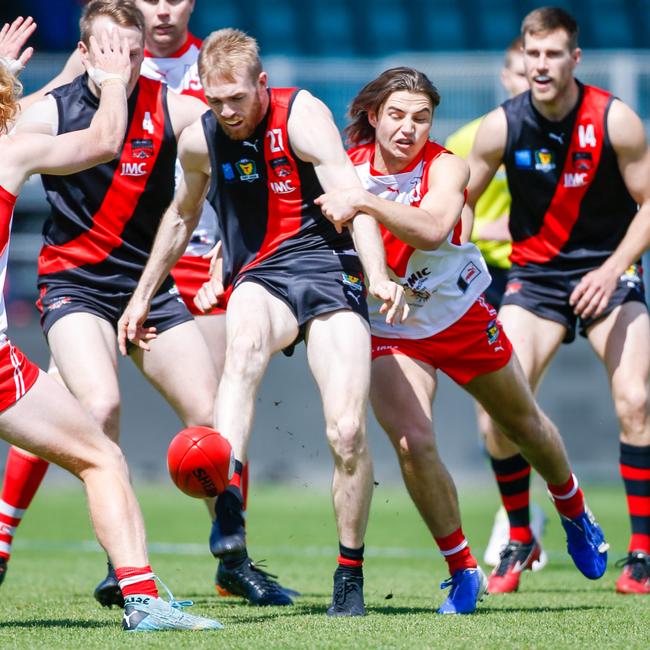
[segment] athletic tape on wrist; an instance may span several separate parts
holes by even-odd
[[[8,57],[0,57],[0,64],[4,66],[12,75],[16,76],[24,69],[24,65],[17,59],[12,58]]]
[[[106,72],[98,68],[89,67],[87,70],[90,79],[97,85],[101,87],[102,83],[108,80],[115,79],[121,81],[125,83],[121,75],[114,73]]]

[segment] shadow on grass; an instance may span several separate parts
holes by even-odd
[[[484,607],[477,609],[474,615],[488,615],[498,613],[546,613],[569,612],[582,612],[602,610],[606,610],[610,611],[611,607],[600,605],[570,605],[566,606],[549,606],[527,607],[493,607],[495,608]]]
[[[116,627],[116,621],[109,621],[103,622],[99,621],[72,619],[38,619],[27,621],[0,621],[0,629],[9,628],[37,629],[38,628],[75,628],[90,629],[88,628],[101,629],[111,627]]]

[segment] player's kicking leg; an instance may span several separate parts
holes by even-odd
[[[485,592],[487,581],[471,551],[462,529],[456,489],[452,478],[439,457],[434,434],[431,407],[437,385],[435,369],[430,365],[402,354],[390,354],[373,359],[372,363],[371,400],[377,420],[388,435],[397,454],[403,478],[410,495],[433,537],[449,568],[450,580],[444,582],[442,586],[451,586],[450,594],[438,612],[445,614],[471,614]]]
[[[284,302],[255,282],[245,281],[234,290],[229,301],[226,319],[227,331],[227,347],[223,374],[220,385],[216,411],[216,427],[231,443],[236,459],[235,472],[227,489],[217,498],[216,517],[213,528],[219,530],[210,539],[211,552],[223,562],[218,580],[230,593],[244,597],[253,605],[291,605],[292,600],[270,575],[254,564],[248,556],[243,515],[242,472],[247,459],[247,449],[252,426],[256,391],[272,354],[292,344],[299,333],[295,316]]]
[[[602,576],[606,568],[608,546],[602,532],[585,503],[584,496],[575,476],[571,471],[564,445],[556,428],[536,403],[516,356],[514,354],[509,363],[500,370],[477,377],[467,384],[466,388],[483,406],[506,436],[520,449],[523,456],[539,473],[545,481],[566,533],[568,551],[578,569],[588,578],[596,579]],[[526,568],[525,564],[532,561],[536,554],[534,547],[518,564],[514,562],[512,570],[516,572]]]
[[[159,598],[152,571],[147,556],[144,527],[139,507],[130,485],[127,466],[119,447],[105,436],[70,393],[26,360],[17,348],[8,343],[0,350],[3,368],[13,368],[10,381],[16,401],[11,405],[4,401],[0,415],[0,432],[5,440],[65,468],[80,478],[85,484],[91,518],[98,540],[114,563],[126,603],[122,628],[129,631],[147,631],[170,629],[216,629],[223,627],[216,621],[182,613],[174,604]],[[7,397],[8,387],[1,393]]]
[[[650,373],[650,322],[646,306],[640,302],[626,302],[589,328],[588,335],[590,343],[607,368],[615,406],[620,425],[620,469],[625,488],[632,531],[628,547],[628,555],[623,561],[623,571],[616,584],[616,590],[620,593],[650,594],[650,411],[648,405],[648,380]]]

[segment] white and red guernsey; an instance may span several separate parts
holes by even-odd
[[[435,250],[420,250],[407,245],[385,228],[380,226],[386,252],[387,262],[392,279],[404,287],[410,312],[406,321],[400,324],[388,325],[379,311],[382,303],[371,296],[367,296],[373,336],[389,338],[423,339],[429,337],[447,328],[461,318],[490,284],[491,279],[484,261],[477,247],[470,243],[460,244],[460,220],[447,239]],[[381,198],[416,207],[428,190],[427,181],[430,166],[438,156],[451,153],[434,142],[427,142],[420,156],[399,174],[383,175],[373,168],[375,144],[371,143],[352,148],[348,153],[355,167],[364,189]]]
[[[177,94],[193,96],[206,102],[198,71],[197,61],[202,41],[193,35],[189,33],[185,44],[178,50],[167,57],[156,57],[149,50],[145,49],[145,56],[141,68],[141,75],[165,83],[169,90]],[[193,233],[183,256],[199,257],[210,251],[218,239],[217,221],[216,216],[211,206],[206,201],[199,223]],[[178,186],[182,171],[178,160],[176,166],[176,186]],[[204,265],[206,269],[210,265],[208,260]]]
[[[6,330],[7,332],[7,320],[4,296],[4,287],[6,276],[8,258],[10,234],[14,208],[16,201],[16,196],[12,194],[0,186],[0,347],[4,346],[7,341]]]

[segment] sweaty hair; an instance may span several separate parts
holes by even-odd
[[[142,34],[144,39],[145,27],[144,17],[138,8],[129,0],[91,0],[83,9],[79,23],[80,33],[80,40],[88,47],[92,28],[92,24],[97,17],[106,16],[110,18],[118,25],[122,27],[136,27]]]
[[[5,66],[0,63],[0,134],[4,133],[8,130],[8,126],[15,116],[19,108],[18,101],[20,95],[22,91],[22,86],[15,76],[13,76]]]
[[[233,80],[237,73],[248,72],[252,81],[256,81],[262,71],[262,65],[259,54],[259,48],[256,40],[241,30],[230,28],[225,28],[211,33],[203,42],[198,59],[198,69],[201,82],[205,86],[210,76]]]
[[[569,38],[569,46],[572,51],[577,47],[579,27],[577,22],[574,17],[565,10],[559,7],[541,7],[531,12],[524,18],[521,28],[521,36],[524,41],[527,34],[535,35],[539,34],[543,34],[561,29],[565,31]]]
[[[375,129],[368,120],[368,112],[378,114],[381,108],[390,95],[395,92],[404,91],[426,94],[432,102],[432,112],[440,104],[439,92],[425,74],[412,68],[406,67],[397,67],[386,70],[375,79],[364,86],[353,100],[348,111],[348,115],[351,121],[344,131],[347,141],[352,145],[356,145],[366,142],[372,142],[375,138]]]
[[[521,36],[517,36],[510,44],[507,49],[505,53],[504,66],[509,69],[512,63],[513,55],[520,54],[522,49],[523,44],[523,40]]]

